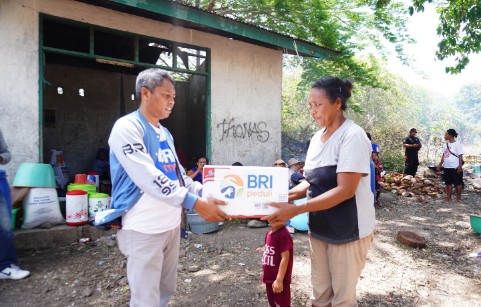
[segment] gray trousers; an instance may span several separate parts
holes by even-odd
[[[130,230],[118,230],[117,237],[120,251],[127,257],[127,276],[129,283],[131,293],[130,306],[135,307],[139,306],[144,307],[162,307],[167,306],[171,298],[175,293],[180,242],[180,227],[163,233],[155,234],[146,234]]]

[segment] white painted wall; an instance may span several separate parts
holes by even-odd
[[[39,103],[38,84],[39,80],[38,57],[38,13],[32,7],[24,7],[16,1],[0,0],[0,122],[0,126],[6,142],[12,155],[11,163],[1,167],[7,171],[9,182],[12,182],[16,171],[22,162],[39,162]]]
[[[212,164],[230,164],[238,160],[246,165],[270,166],[281,154],[281,102],[282,52],[197,31],[176,27],[170,24],[100,8],[70,0],[0,0],[0,54],[1,58],[0,89],[0,126],[9,145],[14,158],[7,168],[12,177],[21,162],[39,162],[39,108],[38,85],[39,76],[38,57],[38,26],[40,13],[56,16],[134,33],[210,48],[212,58],[211,93],[212,131]],[[233,122],[236,126],[236,134],[222,129],[224,120]],[[263,132],[250,134],[243,127],[249,127],[253,128],[255,124]]]

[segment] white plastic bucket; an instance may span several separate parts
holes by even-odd
[[[84,225],[88,223],[88,196],[86,191],[80,190],[71,190],[66,193],[66,224],[70,226],[77,226]]]

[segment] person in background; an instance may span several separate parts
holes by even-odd
[[[299,173],[301,169],[302,168],[300,163],[297,159],[293,158],[292,158],[288,160],[289,176],[289,177],[294,173]]]
[[[274,163],[274,167],[287,167],[287,166],[284,160],[280,159],[276,160]]]
[[[283,167],[283,168],[287,167],[287,165],[284,160],[280,159],[279,159],[274,162],[274,167]],[[290,181],[290,174],[289,172],[288,181],[289,183]],[[289,171],[290,173],[290,170]]]
[[[304,176],[304,167],[305,163],[304,161],[300,161],[299,163],[300,167],[299,172],[300,173]]]
[[[127,277],[130,289],[130,306],[167,306],[175,292],[179,257],[181,213],[183,209],[194,210],[203,218],[209,222],[222,221],[230,218],[218,206],[226,203],[217,199],[199,197],[198,193],[202,187],[200,183],[192,181],[178,161],[172,134],[158,122],[169,117],[174,107],[176,93],[174,80],[168,72],[157,68],[141,71],[136,80],[136,95],[140,103],[139,109],[118,119],[114,125],[109,138],[112,185],[112,199],[110,209],[96,213],[96,226],[108,226],[121,219],[121,228],[117,232],[118,247],[127,259]]]
[[[378,144],[372,142],[372,138],[370,134],[371,133],[366,132],[366,134],[369,140],[371,141],[372,151],[373,152],[379,153],[380,152],[380,148],[379,148]]]
[[[196,167],[194,167],[187,172],[187,175],[195,181],[202,183],[203,181],[203,169],[206,164],[207,164],[207,160],[205,156],[199,156],[196,161]]]
[[[243,166],[243,164],[239,162],[235,162],[231,165],[234,166]]]
[[[374,164],[375,170],[375,194],[376,192],[375,199],[375,207],[380,207],[379,197],[382,190],[382,186],[378,183],[381,181],[382,177],[381,172],[382,174],[383,170],[382,164],[380,160],[378,152],[373,151],[372,154],[372,160]]]
[[[403,144],[403,148],[405,148],[405,167],[404,174],[409,175],[415,176],[418,168],[419,163],[418,154],[419,151],[422,146],[420,140],[416,137],[417,131],[414,127],[409,131],[409,135],[404,139]]]
[[[463,160],[463,149],[460,142],[456,141],[457,133],[454,129],[448,129],[446,132],[444,137],[447,142],[444,147],[444,151],[437,169],[439,173],[444,165],[443,174],[443,178],[446,185],[446,193],[447,195],[445,201],[450,203],[452,192],[452,186],[455,185],[456,197],[456,202],[461,203],[461,194],[463,187],[463,174],[462,170]]]
[[[312,306],[357,306],[356,286],[366,262],[367,254],[372,244],[375,220],[374,196],[370,188],[370,165],[372,148],[364,130],[351,120],[345,118],[343,111],[347,109],[347,100],[351,96],[352,82],[334,77],[326,77],[318,80],[313,85],[308,99],[311,115],[319,129],[311,140],[305,162],[305,180],[289,191],[289,203],[270,203],[279,210],[264,218],[272,224],[283,223],[295,216],[309,211],[309,226],[311,261]],[[290,202],[307,197],[305,202],[295,205]]]
[[[291,296],[290,287],[292,276],[293,259],[294,251],[293,253],[294,246],[292,237],[286,228],[281,222],[277,224],[271,224],[271,228],[266,234],[264,247],[256,250],[263,251],[262,264],[263,273],[262,280],[265,284],[269,305],[272,307],[291,307]]]
[[[295,172],[290,177],[290,184],[289,189],[291,189],[300,184],[305,179],[301,173]]]
[[[12,224],[12,204],[10,188],[6,178],[7,178],[6,172],[0,169],[0,279],[11,279],[15,280],[22,279],[30,275],[29,271],[20,269],[17,265],[17,257],[14,242],[14,236],[11,228]],[[10,162],[11,156],[0,129],[0,165],[4,165]]]
[[[92,170],[94,172],[98,174],[100,179],[110,179],[110,167],[108,157],[108,152],[106,148],[99,148],[97,151],[96,155],[96,159],[93,165]]]

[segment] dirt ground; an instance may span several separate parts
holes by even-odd
[[[358,286],[358,300],[360,306],[481,306],[481,258],[467,258],[468,252],[481,252],[481,235],[474,233],[469,226],[469,214],[481,214],[481,194],[473,191],[465,191],[462,204],[446,203],[436,198],[422,204],[411,198],[400,197],[390,193],[381,194],[382,207],[377,210],[377,225],[374,243]],[[125,260],[118,250],[114,236],[108,236],[91,243],[73,243],[67,246],[43,250],[19,251],[20,266],[33,272],[28,279],[16,281],[0,281],[0,306],[128,306],[129,289],[125,274]],[[261,267],[261,253],[255,249],[262,246],[267,228],[252,229],[246,227],[245,221],[234,220],[225,223],[218,232],[201,235],[191,234],[188,240],[182,240],[177,292],[171,302],[171,306],[268,306],[264,286],[260,283]],[[293,233],[295,248],[293,283],[291,287],[293,306],[309,306],[310,284],[310,261],[307,233]],[[413,231],[427,239],[426,249],[414,249],[401,244],[395,239],[399,230]]]

